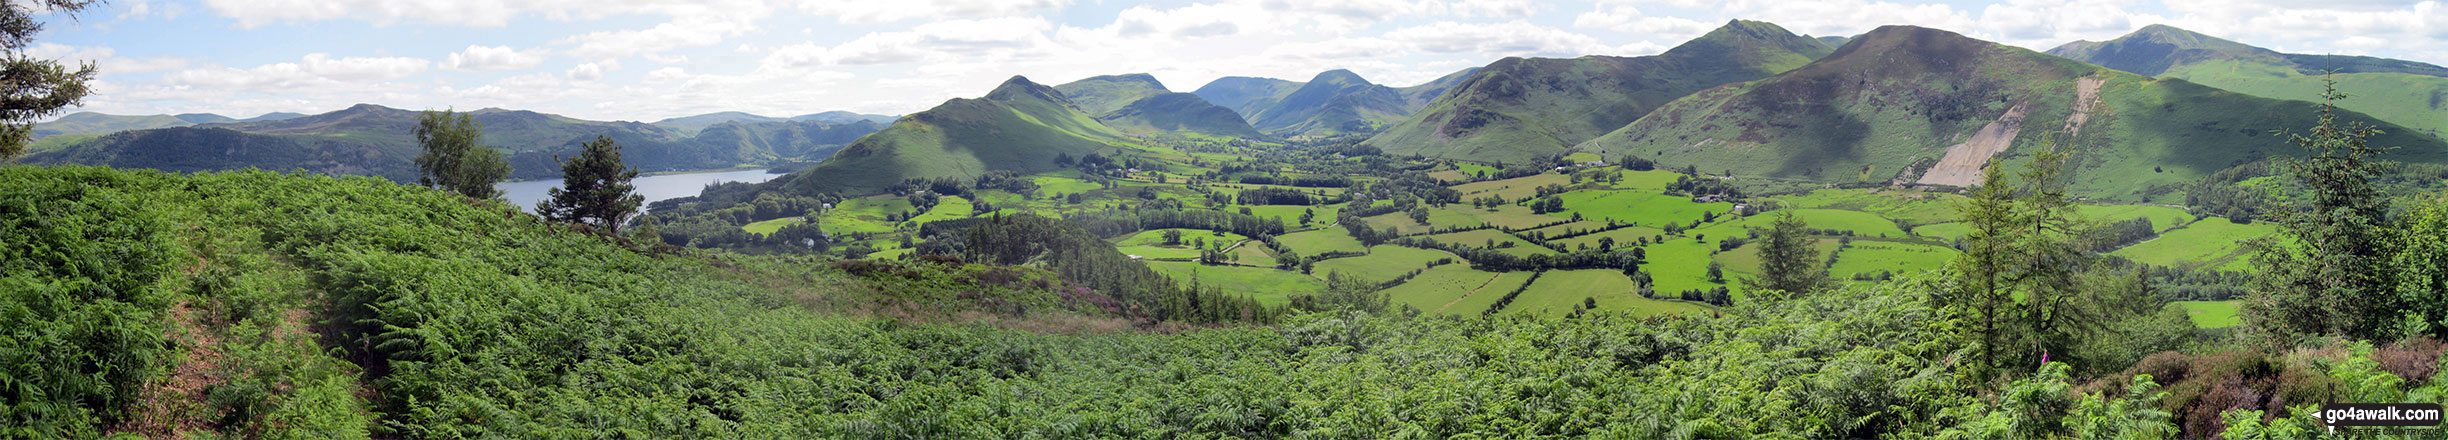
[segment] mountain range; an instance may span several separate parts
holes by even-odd
[[[412,133],[420,112],[362,103],[346,109],[315,115],[119,131],[104,135],[61,136],[35,145],[21,161],[33,164],[80,164],[151,168],[172,171],[205,171],[250,168],[297,169],[330,174],[373,175],[406,182],[415,179],[414,157],[420,152]],[[880,130],[884,125],[867,119],[853,122],[789,121],[723,122],[688,132],[646,123],[589,121],[529,111],[490,108],[467,112],[485,128],[481,144],[506,151],[515,179],[549,178],[560,175],[556,155],[569,155],[600,134],[620,142],[631,165],[648,172],[693,170],[757,165],[782,161],[816,161],[865,134]]]
[[[1366,143],[1391,153],[1488,161],[1524,161],[1538,156],[1558,154],[1582,142],[1621,127],[1671,101],[1700,90],[1725,84],[1759,79],[1801,66],[1833,50],[1820,40],[1793,34],[1776,25],[1760,22],[1735,21],[1659,55],[1640,57],[1587,56],[1569,59],[1507,57],[1469,74],[1456,88]]]
[[[37,123],[35,127],[35,140],[58,135],[95,134],[105,134],[119,131],[189,126],[203,124],[270,121],[305,116],[297,113],[276,112],[245,119],[237,119],[210,113],[193,113],[173,115],[115,115],[92,112],[75,112],[52,121]]]
[[[672,129],[683,134],[694,134],[709,127],[727,122],[750,123],[782,122],[789,121],[812,121],[839,124],[867,121],[879,124],[890,124],[896,116],[865,114],[842,111],[830,111],[784,118],[763,116],[743,112],[727,111],[664,119],[650,124]]]
[[[1180,132],[1217,136],[1246,137],[1261,137],[1260,133],[1239,115],[1230,109],[1213,104],[1193,94],[1172,92],[1149,74],[1132,74],[1097,76],[1053,87],[1081,110],[1095,116],[1099,121],[1119,130],[1135,134],[1153,134]]]
[[[1373,133],[1401,120],[1420,109],[1474,72],[1475,68],[1455,72],[1423,84],[1401,88],[1377,85],[1348,70],[1339,69],[1323,72],[1304,82],[1265,78],[1225,77],[1213,81],[1191,93],[1210,102],[1233,110],[1259,131],[1278,136],[1312,136]]]
[[[2072,188],[2082,195],[2129,201],[2166,201],[2181,185],[2209,174],[2274,155],[2297,155],[2303,150],[2271,132],[2313,126],[2315,104],[2242,94],[2175,79],[2156,79],[1934,29],[1889,25],[1850,40],[1847,45],[1814,62],[1765,79],[1706,90],[1667,105],[1626,126],[1575,148],[1612,157],[1634,155],[1705,172],[1826,182],[1903,183],[1967,186],[1977,183],[1981,165],[1993,158],[2023,159],[2053,143],[2072,154]],[[2431,162],[2448,161],[2448,144],[2360,113],[2344,112],[2341,118],[2376,125],[2389,133],[2373,139],[2376,144],[2397,146],[2392,159]]]
[[[628,145],[631,161],[650,171],[719,168],[795,160],[824,162],[771,184],[796,192],[872,193],[912,178],[971,177],[1000,170],[1024,174],[1055,170],[1054,158],[1148,148],[1139,137],[1180,135],[1267,140],[1352,135],[1388,154],[1499,164],[1587,151],[1611,160],[1630,155],[1726,177],[1855,184],[1970,185],[1989,159],[2022,160],[2050,144],[2074,154],[2073,183],[2082,195],[2122,201],[2169,201],[2185,183],[2246,163],[2302,151],[2272,132],[2310,126],[2323,78],[2358,96],[2343,102],[2343,118],[2380,127],[2393,160],[2448,162],[2442,102],[2448,102],[2448,67],[2381,58],[2285,54],[2164,26],[2151,26],[2112,41],[2071,43],[2045,54],[1925,27],[1890,26],[1852,37],[1810,37],[1768,23],[1737,20],[1658,55],[1637,57],[1507,58],[1411,87],[1379,86],[1347,70],[1327,70],[1303,82],[1251,77],[1221,77],[1189,93],[1173,92],[1147,73],[1105,75],[1050,87],[1016,75],[981,98],[963,98],[902,117],[830,112],[783,119],[726,111],[647,123],[586,121],[526,111],[487,109],[470,112],[487,126],[486,143],[510,151],[519,178],[551,177],[554,156],[600,134]],[[365,105],[323,115],[233,122],[204,115],[113,117],[71,115],[53,124],[62,132],[169,124],[181,126],[55,138],[36,145],[26,162],[85,163],[195,170],[254,166],[407,177],[415,112]]]

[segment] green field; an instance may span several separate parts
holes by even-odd
[[[1583,270],[1556,270],[1543,273],[1532,286],[1515,299],[1502,313],[1560,317],[1570,312],[1575,306],[1594,299],[1600,312],[1632,311],[1635,316],[1650,316],[1668,313],[1691,313],[1706,310],[1706,306],[1682,301],[1662,301],[1638,296],[1631,279],[1619,271],[1604,269],[1587,269]]]
[[[782,227],[793,224],[803,223],[805,219],[801,217],[785,217],[775,219],[756,222],[740,227],[746,232],[756,234],[771,234],[777,231]]]
[[[1516,247],[1543,248],[1513,235],[1494,229],[1480,229],[1469,231],[1432,235],[1424,237],[1429,240],[1441,243],[1455,244],[1474,247],[1498,247],[1509,243]]]
[[[924,213],[908,220],[908,224],[917,225],[937,221],[966,218],[970,217],[975,213],[973,204],[967,199],[957,196],[945,196],[940,198],[939,202]]]
[[[2233,327],[2242,324],[2240,307],[2241,301],[2178,301],[2171,303],[2182,307],[2187,311],[2196,327],[2205,329]]]
[[[1444,312],[1461,315],[1443,308],[1489,285],[1501,274],[1474,270],[1463,264],[1436,266],[1405,283],[1382,291],[1398,306],[1408,306],[1426,313]],[[1513,284],[1490,295],[1501,295],[1520,283],[1516,280]],[[1475,314],[1483,310],[1483,305],[1480,310],[1467,310],[1468,314]]]
[[[1905,243],[1863,240],[1855,240],[1837,256],[1837,263],[1829,269],[1829,275],[1839,280],[1851,279],[1855,274],[1876,273],[1883,271],[1899,274],[1942,268],[1961,253],[1950,247]]]
[[[1103,186],[1095,183],[1073,178],[1044,175],[1037,175],[1028,178],[1038,186],[1038,194],[1045,196],[1064,195],[1076,193],[1083,193],[1105,188]]]
[[[1550,173],[1540,174],[1510,179],[1477,182],[1454,186],[1453,188],[1462,193],[1462,198],[1466,200],[1493,195],[1502,197],[1509,202],[1535,196],[1538,187],[1546,185],[1570,185],[1571,177],[1567,175]]]
[[[1614,188],[1629,190],[1656,192],[1662,191],[1683,175],[1679,173],[1660,169],[1660,170],[1637,171],[1625,170],[1619,171],[1621,180],[1612,184]]]
[[[2142,218],[2149,219],[2155,231],[2164,232],[2194,222],[2195,216],[2181,208],[2147,205],[2078,205],[2079,212],[2089,219],[2106,222]]]
[[[1648,263],[1641,267],[1652,275],[1652,290],[1661,296],[1670,297],[1686,290],[1696,289],[1704,291],[1723,286],[1734,290],[1739,298],[1742,290],[1734,276],[1728,275],[1724,284],[1708,282],[1706,269],[1717,246],[1715,242],[1701,243],[1688,238],[1679,238],[1660,244],[1654,244],[1645,248]]]
[[[1655,241],[1667,235],[1660,229],[1643,226],[1636,226],[1601,232],[1559,240],[1550,241],[1564,244],[1568,247],[1576,249],[1580,246],[1585,245],[1596,247],[1606,238],[1613,238],[1616,248],[1632,247],[1638,239],[1645,238]]]
[[[1304,256],[1312,256],[1334,251],[1351,252],[1365,252],[1367,248],[1341,228],[1324,229],[1287,234],[1276,237],[1277,241],[1291,251]]]
[[[1311,226],[1322,226],[1335,221],[1341,211],[1342,203],[1332,205],[1299,206],[1287,205],[1231,205],[1230,210],[1237,213],[1240,208],[1248,208],[1255,217],[1280,219],[1288,228],[1297,229],[1301,227],[1299,220],[1305,210],[1314,212]]]
[[[838,204],[835,208],[824,213],[820,227],[829,234],[840,234],[864,232],[890,232],[896,230],[896,224],[886,221],[886,215],[904,212],[911,208],[909,202],[902,198],[886,195],[865,198],[846,200]]]
[[[1267,305],[1282,305],[1288,303],[1292,294],[1312,294],[1324,291],[1326,285],[1322,281],[1295,271],[1266,268],[1234,266],[1213,266],[1190,262],[1148,261],[1147,265],[1184,286],[1190,286],[1194,280],[1201,286],[1222,289],[1228,294],[1249,296]]]
[[[2131,245],[2109,253],[2140,263],[2155,265],[2226,268],[2237,268],[2246,260],[2242,242],[2248,239],[2270,235],[2276,231],[2276,226],[2268,223],[2236,224],[2224,219],[2212,218],[2195,222],[2178,229],[2164,233],[2156,238]]]
[[[1226,246],[1246,240],[1246,237],[1235,234],[1196,229],[1158,229],[1138,232],[1115,241],[1118,250],[1129,255],[1135,255],[1151,259],[1196,259],[1201,253],[1197,243],[1222,243]],[[1166,231],[1177,231],[1182,234],[1181,245],[1163,245],[1163,236]],[[1271,260],[1260,262],[1243,262],[1247,264],[1273,264]]]
[[[1949,193],[1886,189],[1819,189],[1804,194],[1775,196],[1770,198],[1790,208],[1811,209],[1828,209],[1867,212],[1886,218],[1903,220],[1916,225],[1950,222],[1958,217],[1957,209],[1963,197]]]
[[[1429,262],[1441,259],[1453,259],[1459,263],[1460,258],[1442,251],[1412,248],[1390,245],[1380,245],[1370,248],[1368,255],[1335,259],[1318,262],[1314,267],[1313,275],[1322,279],[1330,273],[1339,273],[1373,283],[1388,281],[1412,271],[1425,268]]]
[[[1476,290],[1468,295],[1460,297],[1445,304],[1438,309],[1423,310],[1428,313],[1458,316],[1480,316],[1505,295],[1519,288],[1531,279],[1532,272],[1524,271],[1503,272],[1480,285],[1476,285]],[[1418,283],[1415,281],[1404,286]]]
[[[1616,221],[1651,226],[1661,226],[1667,223],[1687,223],[1701,219],[1705,212],[1725,213],[1731,209],[1731,203],[1696,203],[1687,197],[1666,195],[1652,192],[1619,190],[1572,191],[1561,196],[1566,212],[1548,214],[1552,216],[1568,217],[1576,213],[1591,221]]]

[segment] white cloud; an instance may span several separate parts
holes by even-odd
[[[1696,37],[1715,28],[1716,24],[1682,17],[1646,15],[1631,5],[1607,5],[1576,15],[1572,26],[1583,28],[1597,28],[1637,34],[1649,34],[1679,36],[1687,38]]]
[[[714,17],[686,16],[646,29],[592,32],[563,39],[559,43],[575,46],[569,51],[571,55],[583,58],[611,58],[659,54],[676,49],[710,46],[720,43],[727,37],[745,34],[755,27],[746,21]]]
[[[1523,21],[1514,21],[1499,23],[1466,23],[1443,21],[1427,25],[1400,29],[1385,33],[1385,38],[1434,53],[1465,53],[1498,56],[1561,56],[1566,57],[1591,54],[1612,49],[1590,36],[1540,26]]]
[[[1505,18],[1524,17],[1532,15],[1540,9],[1537,4],[1529,0],[1459,0],[1449,6],[1452,11],[1458,15],[1469,17],[1482,17]]]
[[[841,23],[870,24],[887,23],[918,19],[940,20],[1022,16],[1060,9],[1070,4],[1072,0],[910,0],[888,1],[824,0],[805,0],[800,3],[800,9],[810,14],[831,17]]]
[[[1053,25],[1043,19],[1031,17],[940,21],[918,25],[908,31],[872,33],[838,45],[824,46],[811,42],[789,45],[775,49],[763,60],[762,65],[772,67],[844,66],[895,64],[932,60],[958,59],[985,61],[1031,55],[1039,47],[1052,44],[1045,34]]]
[[[450,54],[441,64],[443,69],[470,71],[512,70],[531,68],[542,63],[545,55],[539,50],[520,50],[505,46],[491,46],[471,45],[462,51]]]
[[[601,79],[604,73],[608,68],[602,64],[591,62],[579,64],[566,72],[568,77],[575,80],[588,81],[592,81]]]
[[[349,57],[335,58],[323,53],[307,54],[300,62],[267,64],[248,69],[239,69],[224,67],[185,70],[168,74],[165,83],[181,86],[226,87],[242,89],[257,88],[270,88],[274,89],[355,83],[364,84],[400,79],[423,72],[429,63],[425,59],[390,57]]]

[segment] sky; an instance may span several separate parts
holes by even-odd
[[[2110,39],[2150,24],[2166,24],[2284,52],[2381,56],[2448,65],[2448,13],[2438,1],[2109,0],[1911,1],[1851,0],[1609,0],[1566,2],[1515,0],[1225,0],[1154,2],[1071,0],[112,0],[74,15],[46,14],[47,28],[21,56],[95,63],[102,70],[81,110],[118,114],[214,113],[243,118],[270,112],[323,113],[363,102],[408,109],[525,109],[595,120],[645,121],[722,111],[791,116],[834,110],[893,115],[922,111],[951,98],[980,96],[1015,74],[1050,86],[1101,74],[1150,73],[1174,91],[1188,92],[1224,75],[1304,80],[1328,69],[1349,69],[1378,84],[1409,86],[1506,57],[1638,56],[1656,54],[1738,18],[1775,23],[1799,34],[1851,36],[1891,23],[1930,27],[2042,51],[2070,41]]]

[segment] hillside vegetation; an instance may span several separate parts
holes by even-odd
[[[2301,153],[2272,131],[2311,125],[2314,104],[2242,95],[2178,80],[2157,80],[1931,29],[1890,25],[1861,36],[1823,59],[1771,78],[1709,90],[1668,105],[1630,125],[1577,147],[1612,157],[1631,155],[1714,174],[1860,183],[1914,182],[1942,163],[1951,146],[1988,136],[2003,136],[1996,145],[2017,145],[1996,157],[2012,159],[2036,152],[2025,147],[2061,143],[2074,153],[2073,186],[2083,195],[2129,201],[2172,201],[2179,187],[2209,174],[2271,156]],[[2448,161],[2448,144],[2357,113],[2347,118],[2379,125],[2390,133],[2373,139],[2374,144],[2400,147],[2390,158],[2418,162]]]
[[[34,276],[6,278],[5,310],[72,310],[85,320],[36,320],[18,312],[0,315],[16,331],[5,336],[9,389],[40,393],[0,395],[12,437],[91,438],[110,431],[155,436],[224,435],[269,438],[642,436],[646,437],[906,437],[1379,436],[1667,436],[1696,431],[1728,436],[1966,435],[2009,426],[2025,417],[2065,417],[2068,436],[2099,436],[2175,423],[2167,414],[2084,411],[2092,405],[2195,408],[2194,398],[2115,390],[2127,383],[2153,390],[2151,379],[2114,374],[2096,392],[2066,393],[2068,371],[2057,363],[2005,386],[2054,404],[1995,402],[1978,397],[1982,384],[1948,365],[1958,325],[1922,300],[1939,286],[1918,278],[1671,319],[1592,314],[1582,319],[1426,319],[1353,312],[1307,313],[1277,325],[1143,333],[1101,318],[1093,296],[1031,269],[906,263],[837,263],[797,257],[655,255],[527,217],[509,207],[376,180],[247,172],[190,176],[77,167],[0,167],[2,265]],[[2323,370],[2282,367],[2305,383],[2357,383],[2377,355],[2366,349],[2317,355],[2349,366]],[[2438,396],[2436,382],[2407,381],[2375,391]]]
[[[2340,106],[2434,137],[2448,136],[2448,106],[2442,98],[2448,96],[2448,67],[2401,60],[2354,56],[2287,54],[2162,25],[2152,25],[2113,40],[2099,42],[2079,41],[2052,49],[2048,53],[2142,75],[2179,79],[2249,95],[2292,100],[2319,101],[2325,79],[2337,80],[2339,89],[2355,96]]]
[[[995,171],[1032,173],[1056,169],[1056,155],[1080,157],[1114,148],[1108,145],[1126,136],[1079,109],[1059,91],[1015,76],[982,98],[955,99],[930,110],[909,115],[882,130],[858,140],[816,167],[776,179],[782,187],[804,194],[831,192],[846,194],[871,194],[909,179],[930,179],[942,177],[971,178]]]
[[[1735,21],[1659,55],[1640,57],[1587,56],[1568,59],[1506,57],[1474,72],[1450,92],[1365,143],[1389,152],[1488,162],[1519,162],[1557,153],[1626,125],[1660,106],[1697,91],[1729,83],[1754,80],[1798,67],[1833,50],[1819,41],[1795,35],[1770,23]]]

